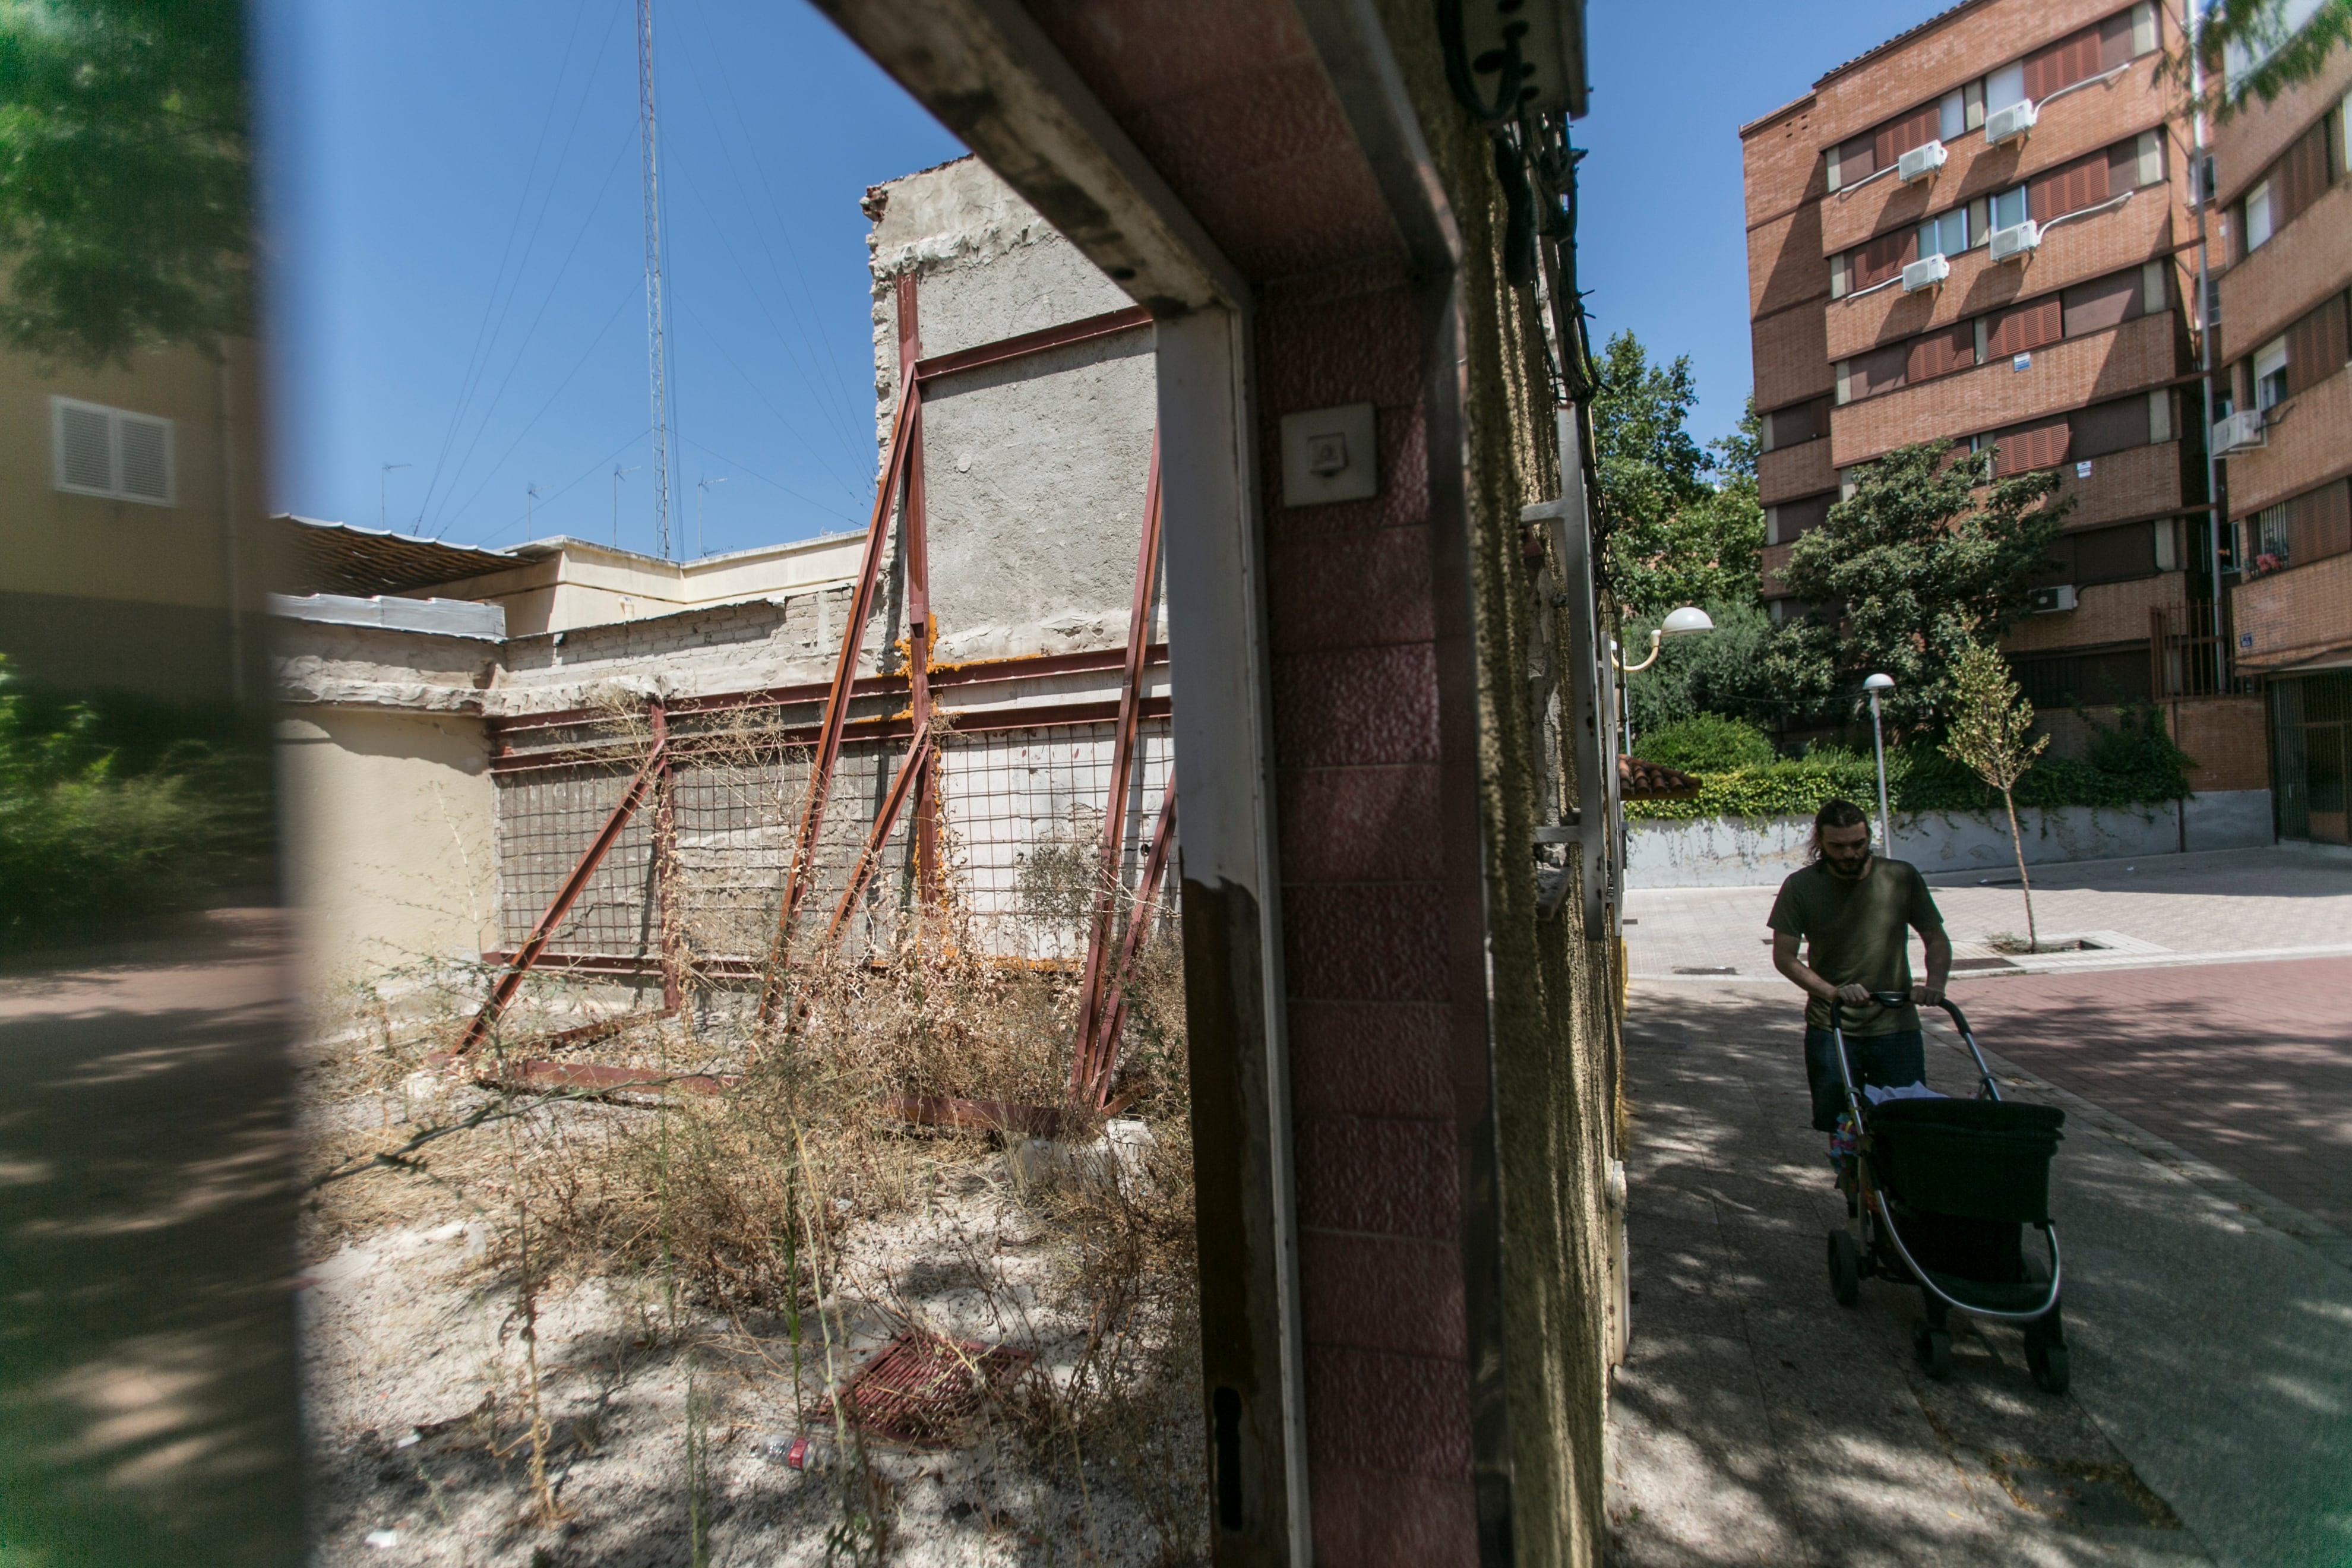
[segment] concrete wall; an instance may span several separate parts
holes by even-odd
[[[491,782],[481,719],[475,713],[320,706],[281,720],[277,729],[281,807],[281,851],[289,899],[304,916],[304,990],[314,1001],[326,1001],[337,985],[422,961],[473,957],[493,942],[495,915]]]
[[[931,594],[942,662],[1121,646],[1126,640],[1156,413],[1154,339],[1149,328],[927,384],[922,405]],[[1125,294],[983,164],[968,158],[876,187],[866,196],[874,296],[877,443],[885,453],[898,397],[897,279],[909,273],[918,278],[921,352],[929,358],[1129,307]]]
[[[2028,865],[2266,846],[2273,842],[2271,792],[2267,788],[2200,794],[2181,807],[2106,810],[2081,807],[2020,811],[2020,821]],[[1629,828],[1627,885],[1638,889],[1773,885],[1805,864],[1812,821],[1808,816],[1751,819],[1709,818],[1634,822]],[[2014,852],[2004,818],[1998,814],[1925,814],[1894,819],[1892,854],[1930,873],[2014,867]]]

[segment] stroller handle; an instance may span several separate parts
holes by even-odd
[[[1946,994],[1934,1002],[1950,1016],[1958,1033],[1976,1063],[1983,1098],[1998,1102],[2002,1099],[1990,1069],[1984,1058],[1962,1010]],[[1833,994],[1830,1002],[1830,1024],[1838,1064],[1849,1104],[1858,1125],[1862,1121],[1862,1107],[1846,1055],[1843,1026],[1843,1002]],[[1870,994],[1872,1003],[1884,1007],[1900,1006],[1914,1000],[1907,992],[1874,991]]]

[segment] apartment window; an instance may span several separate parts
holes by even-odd
[[[1983,81],[1983,100],[1988,114],[2027,100],[2024,62],[2012,63],[1989,74]]]
[[[2160,569],[2156,524],[2140,522],[2063,535],[2052,547],[2053,564],[2033,580],[2036,585],[2061,584],[2087,585],[2139,579],[2156,575]]]
[[[1788,544],[1824,524],[1829,507],[1838,499],[1834,494],[1824,493],[1774,506],[1767,510],[1767,544],[1780,545]]]
[[[2245,523],[2247,554],[2257,574],[2289,565],[2304,564],[2352,552],[2352,480],[2339,479],[2267,509]]]
[[[2264,179],[2249,191],[2244,203],[2244,215],[2242,225],[2246,252],[2250,254],[2268,242],[2273,232],[2270,180]]]
[[[2156,26],[2152,5],[2142,4],[2105,18],[2100,23],[2037,50],[2021,61],[2022,96],[2038,102],[2066,87],[2112,70],[2156,47]]]
[[[2284,401],[2288,395],[2288,348],[2286,340],[2283,335],[2256,352],[2252,362],[2253,402],[2257,410],[2266,410]]]
[[[2022,658],[2013,661],[2019,682],[2028,700],[2038,710],[2052,710],[2078,702],[2087,705],[2115,704],[2147,700],[2151,694],[2151,668],[2147,644],[2144,641],[2110,648]]]
[[[1991,231],[2012,227],[2026,221],[2029,215],[2028,190],[2021,185],[1995,195],[1990,198],[1990,216],[1987,226]]]
[[[2145,285],[2143,271],[2118,273],[2069,288],[2062,295],[2064,336],[2073,337],[2113,327],[2143,313],[2142,305]]]
[[[1961,369],[1973,367],[1977,361],[1974,322],[1961,322],[1951,328],[1916,337],[1909,343],[1904,374],[1906,382],[1924,381]]]
[[[173,424],[169,420],[67,398],[51,397],[54,488],[69,493],[158,505],[173,505],[174,489]]]
[[[1841,405],[1890,391],[1906,384],[1911,355],[1908,342],[1898,342],[1837,363],[1835,399]]]
[[[1823,396],[1766,415],[1760,421],[1761,451],[1773,451],[1826,437],[1828,433],[1828,416],[1831,400]]]
[[[1936,255],[1958,256],[1969,247],[1969,237],[1967,207],[1957,207],[1937,216],[1926,219],[1917,226],[1916,250],[1920,258]]]

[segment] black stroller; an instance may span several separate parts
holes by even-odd
[[[1941,1004],[1977,1062],[1982,1089],[1976,1099],[1894,1099],[1868,1105],[1857,1090],[1846,1053],[1839,1003],[1831,1004],[1831,1029],[1847,1102],[1856,1128],[1855,1182],[1848,1209],[1860,1222],[1862,1239],[1842,1227],[1828,1235],[1828,1264],[1833,1293],[1842,1306],[1855,1304],[1863,1279],[1876,1276],[1921,1287],[1926,1317],[1915,1331],[1915,1351],[1929,1376],[1948,1377],[1951,1364],[1950,1310],[2023,1325],[2026,1355],[2036,1384],[2053,1394],[2065,1392],[2070,1375],[2061,1310],[2062,1269],[2057,1232],[2049,1214],[2049,1172],[2064,1114],[2054,1108],[2003,1102],[1960,1008],[1946,999]],[[2026,1225],[2045,1234],[2049,1260],[2027,1259],[2021,1243]],[[1902,1005],[1906,995],[1873,994],[1878,1005]]]

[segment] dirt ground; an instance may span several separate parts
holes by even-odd
[[[778,1310],[720,1304],[667,1260],[596,1266],[541,1234],[540,1272],[525,1274],[530,1229],[485,1178],[507,1148],[645,1139],[663,1111],[572,1100],[457,1135],[436,1149],[468,1143],[424,1174],[378,1170],[338,1184],[306,1213],[299,1286],[315,1563],[340,1564],[1061,1563],[1148,1564],[1194,1561],[1206,1518],[1196,1379],[1182,1363],[1197,1331],[1156,1300],[1130,1306],[1114,1332],[1070,1231],[1071,1194],[1150,1187],[1154,1172],[1079,1146],[905,1131],[889,1152],[896,1187],[828,1187],[822,1292]],[[997,1380],[950,1445],[932,1450],[837,1433],[826,1392],[904,1330],[1034,1353],[1026,1373]],[[492,1098],[471,1087],[423,1105],[398,1092],[333,1093],[317,1074],[307,1118],[313,1149],[396,1145],[404,1131],[453,1121]]]

